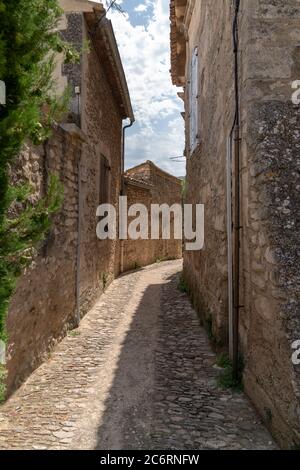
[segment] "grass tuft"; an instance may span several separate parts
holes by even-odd
[[[0,404],[4,402],[6,398],[6,375],[7,375],[5,367],[2,365],[0,365]]]
[[[228,354],[224,353],[222,353],[217,357],[217,361],[216,362],[217,366],[221,368],[225,368],[229,366],[230,366],[230,360]]]
[[[235,392],[239,393],[243,391],[243,386],[242,379],[244,366],[243,361],[241,357],[239,358],[238,377],[236,378],[233,377],[233,367],[232,363],[227,355],[223,354],[217,361],[217,366],[224,368],[220,375],[218,379],[218,384],[220,388],[226,389],[230,389]]]
[[[181,275],[178,285],[178,290],[183,293],[188,294],[188,286],[186,281],[183,276],[184,275]]]
[[[79,330],[75,329],[73,330],[72,330],[68,332],[68,336],[72,337],[76,337],[80,336],[81,332]]]

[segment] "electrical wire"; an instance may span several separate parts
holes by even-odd
[[[235,96],[235,110],[234,121],[232,126],[231,133],[232,134],[235,126],[240,124],[239,101],[239,72],[238,59],[239,39],[238,22],[238,18],[240,7],[240,0],[235,0],[235,10],[232,35],[233,35],[233,42],[234,64],[234,74]]]
[[[106,10],[98,20],[91,33],[91,35],[95,35],[102,21],[106,16],[110,9],[115,8],[121,13],[124,14],[124,12],[120,5],[116,4],[117,0],[112,0]]]
[[[239,104],[239,70],[238,61],[239,39],[238,18],[240,7],[240,0],[236,0],[235,5],[235,14],[233,26],[233,42],[234,46],[235,64],[235,101],[236,105],[235,118],[235,123],[238,127],[240,125]]]

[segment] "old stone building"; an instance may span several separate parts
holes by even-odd
[[[128,208],[134,204],[142,204],[147,208],[149,217],[148,224],[148,233],[149,239],[145,239],[133,240],[129,239],[121,242],[121,270],[124,271],[148,265],[159,261],[171,259],[178,259],[182,257],[182,240],[174,238],[174,214],[171,214],[170,232],[171,236],[169,240],[163,239],[160,232],[160,239],[151,239],[151,204],[167,204],[171,207],[174,204],[181,204],[182,200],[182,181],[159,168],[150,161],[148,161],[126,171],[124,178],[125,188],[124,195],[127,195]]]
[[[300,368],[292,364],[293,342],[300,339],[299,216],[300,212],[299,185],[299,107],[292,103],[292,82],[300,78],[300,4],[292,0],[247,0],[239,1],[217,0],[171,0],[172,83],[184,89],[187,169],[187,203],[205,203],[205,248],[200,252],[185,252],[184,269],[193,300],[204,322],[211,327],[215,342],[220,346],[228,345],[232,358],[236,357],[237,339],[245,367],[243,377],[245,390],[276,438],[283,446],[290,448],[300,443]]]
[[[55,75],[58,95],[69,85],[72,96],[70,111],[65,123],[57,126],[48,142],[41,148],[24,148],[14,175],[34,185],[36,200],[45,193],[50,173],[57,173],[64,187],[64,201],[62,209],[56,217],[51,231],[32,264],[20,280],[10,308],[7,324],[9,339],[7,355],[8,379],[8,391],[15,389],[42,361],[56,342],[62,338],[70,328],[75,327],[97,297],[120,271],[118,241],[99,241],[96,235],[96,210],[99,204],[109,202],[117,207],[121,188],[121,177],[123,166],[122,143],[122,121],[128,118],[133,122],[134,118],[125,77],[111,22],[107,19],[102,5],[93,2],[73,0],[60,0],[64,13],[59,27],[64,38],[83,52],[80,64],[65,65],[58,56]]]

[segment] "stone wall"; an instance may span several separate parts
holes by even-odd
[[[61,211],[54,217],[52,229],[40,248],[32,264],[18,282],[17,289],[12,301],[7,321],[9,340],[7,355],[8,379],[8,392],[14,390],[45,358],[56,342],[65,336],[67,330],[76,324],[76,284],[78,201],[78,166],[81,150],[81,142],[77,137],[58,127],[45,147],[33,148],[26,146],[19,157],[13,177],[31,184],[35,191],[34,196],[35,201],[45,194],[47,182],[45,176],[51,173],[58,175],[64,187],[64,201]]]
[[[226,216],[226,141],[232,128],[234,109],[233,95],[232,40],[232,13],[231,2],[222,2],[222,8],[216,8],[215,2],[203,0],[196,2],[189,30],[187,76],[189,72],[189,66],[194,48],[198,46],[199,73],[199,144],[192,155],[187,147],[187,190],[186,203],[205,204],[205,246],[201,252],[185,252],[184,257],[184,272],[190,286],[193,301],[201,315],[202,320],[212,332],[216,342],[220,344],[226,344],[228,335],[227,274],[227,239]],[[188,87],[185,89],[185,102],[189,103]],[[186,133],[186,141],[189,142],[189,128],[187,120]],[[186,107],[186,117],[190,113]]]
[[[70,90],[71,97],[69,105],[69,121],[76,123],[80,128],[81,124],[81,98],[82,76],[82,58],[80,63],[62,63],[60,73],[62,76],[67,78],[66,82]],[[65,15],[65,24],[60,26],[63,27],[61,34],[64,41],[70,42],[76,51],[81,52],[83,47],[83,35],[84,19],[81,12],[72,12]]]
[[[244,382],[246,391],[268,426],[283,447],[290,448],[300,443],[300,369],[292,364],[292,341],[300,339],[299,225],[300,202],[299,197],[299,108],[291,103],[292,81],[300,78],[300,54],[299,50],[300,4],[294,1],[244,0],[241,4],[239,23],[240,50],[239,59],[241,114],[241,151],[242,155],[241,188],[242,193],[241,272],[240,348],[245,361]],[[202,318],[209,328],[217,344],[226,345],[228,341],[228,295],[226,213],[226,147],[233,121],[234,106],[233,87],[234,82],[232,33],[233,11],[231,2],[222,2],[222,8],[216,8],[215,2],[203,0],[196,2],[189,30],[188,54],[186,78],[193,48],[198,45],[199,61],[199,145],[192,155],[187,148],[187,203],[205,203],[205,247],[201,252],[185,253],[184,268],[194,302]],[[188,117],[188,86],[185,92],[186,112]],[[187,119],[187,141],[189,140]]]
[[[151,240],[131,240],[129,239],[125,241],[121,241],[121,259],[122,271],[124,272],[148,265],[156,262],[154,250],[154,242]],[[127,197],[128,207],[134,204],[144,204],[149,210],[151,203],[151,186],[138,186],[127,179],[125,187],[125,193]],[[129,218],[128,220],[129,224],[133,218]],[[150,216],[149,218],[149,224],[150,222]]]
[[[85,15],[81,10],[82,6],[73,1],[62,4],[66,10],[63,22],[60,27],[63,38],[74,45],[79,50],[84,49],[80,64],[63,64],[61,69],[62,77],[66,76],[72,95],[68,119],[80,126],[86,136],[86,143],[84,147],[80,167],[80,237],[79,241],[80,265],[80,303],[81,315],[85,314],[92,305],[96,298],[114,278],[119,272],[119,245],[117,241],[99,241],[96,235],[96,210],[100,203],[100,162],[102,155],[107,159],[110,169],[108,177],[109,195],[108,202],[118,208],[118,200],[121,188],[121,155],[122,113],[112,83],[112,77],[106,50],[107,46],[104,40],[101,45],[91,37]],[[83,9],[86,13],[91,7],[87,4]],[[75,94],[75,87],[79,87],[79,94]],[[98,56],[100,46],[102,56]]]
[[[300,109],[291,103],[292,81],[300,78],[300,51],[299,47],[300,13],[300,2],[278,0],[274,2],[262,0],[249,0],[244,2],[241,14],[242,130],[242,193],[243,237],[242,241],[244,298],[245,310],[241,312],[240,333],[246,364],[244,379],[246,391],[281,444],[288,448],[300,443],[300,368],[293,366],[291,358],[293,351],[291,347],[293,341],[300,339],[300,287],[299,266],[300,200],[299,194],[300,182],[300,159],[299,155]]]
[[[149,161],[127,171],[125,180],[126,193],[128,200],[128,207],[134,204],[143,204],[147,207],[149,216],[149,239],[151,232],[151,204],[167,204],[171,206],[174,204],[181,204],[182,200],[181,189],[181,181],[175,177],[163,171]],[[173,220],[171,218],[171,240],[127,240],[122,243],[122,263],[124,271],[151,264],[161,260],[174,259],[178,259],[182,257],[182,240],[174,240]]]
[[[103,60],[99,60],[95,44],[91,39],[88,51],[83,52],[80,64],[62,65],[56,71],[57,84],[62,88],[65,81],[71,86],[72,94],[68,123],[54,129],[52,137],[43,148],[25,148],[17,162],[17,167],[12,171],[15,181],[28,180],[35,188],[35,201],[45,193],[48,177],[51,172],[58,174],[65,189],[63,208],[55,218],[50,234],[39,250],[35,260],[19,281],[9,314],[7,325],[9,335],[8,360],[8,392],[13,391],[43,360],[51,350],[54,344],[64,337],[69,328],[73,328],[107,286],[120,271],[119,241],[99,241],[96,235],[97,218],[96,210],[100,203],[100,164],[102,156],[106,157],[109,167],[107,181],[109,202],[118,208],[118,199],[121,188],[121,139],[124,110],[113,89],[111,71],[107,67],[111,60],[104,60],[107,49],[102,47]],[[79,48],[89,36],[84,14],[75,10],[65,14],[60,26],[64,38]],[[75,95],[75,86],[80,86],[80,96]]]
[[[91,42],[89,54],[84,56],[82,67],[83,82],[82,91],[82,129],[86,136],[88,144],[84,148],[81,167],[81,212],[80,223],[81,227],[80,250],[80,291],[82,315],[86,312],[93,303],[96,298],[120,271],[119,258],[119,241],[105,240],[98,240],[96,233],[96,226],[98,221],[96,217],[96,210],[100,203],[100,159],[103,155],[107,160],[110,168],[108,178],[109,195],[108,202],[115,206],[117,213],[121,188],[121,153],[122,119],[120,107],[115,98],[114,93],[110,85],[110,78],[98,57],[94,47]],[[86,25],[84,25],[84,37],[88,38]]]

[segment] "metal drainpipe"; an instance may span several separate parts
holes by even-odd
[[[122,179],[121,190],[121,195],[123,195],[124,187],[123,181],[123,177],[125,170],[125,136],[126,130],[130,128],[134,124],[135,120],[131,118],[130,123],[130,124],[124,126],[122,130],[122,141],[121,160],[121,175]]]
[[[233,316],[234,318],[233,309],[233,252],[232,217],[232,131],[230,135],[227,140],[227,207],[227,236],[228,258],[228,314],[229,320],[228,324],[229,330],[229,356],[231,361],[233,361]]]
[[[234,132],[234,174],[235,178],[234,191],[235,206],[234,211],[235,233],[234,240],[234,283],[233,294],[234,300],[233,323],[233,336],[232,340],[233,354],[233,375],[234,379],[237,379],[239,374],[239,323],[240,301],[240,236],[241,224],[240,201],[240,137],[239,84],[239,73],[238,54],[239,50],[238,31],[238,18],[240,6],[240,0],[235,0],[235,14],[233,26],[233,34],[235,66],[235,101],[236,107],[235,111]]]
[[[134,124],[135,120],[131,119],[129,124],[123,127],[122,131],[122,135],[121,156],[121,193],[120,191],[121,196],[125,195],[125,191],[124,182],[123,176],[125,171],[125,138],[126,130],[130,128]],[[120,272],[123,273],[124,267],[124,240],[120,240]]]

